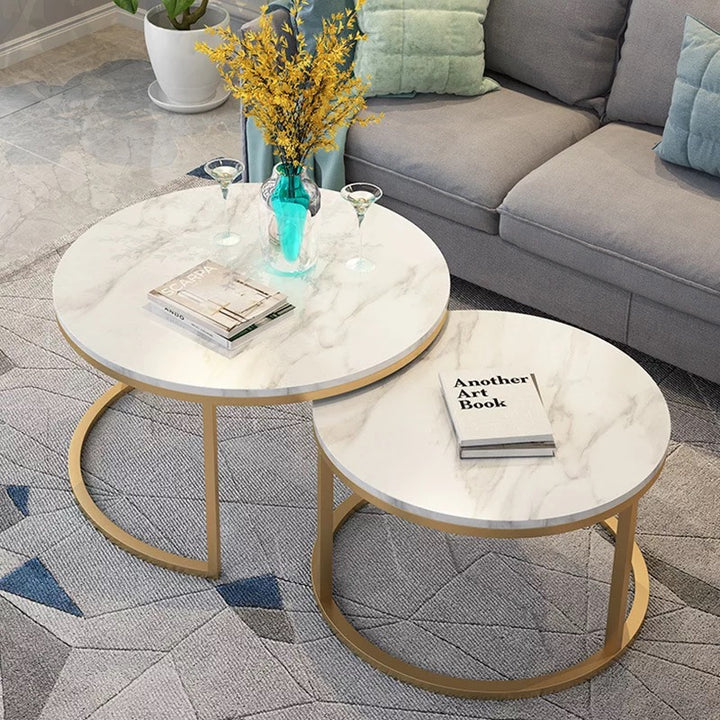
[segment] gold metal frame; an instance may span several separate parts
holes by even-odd
[[[97,529],[119,547],[151,563],[177,571],[216,579],[221,573],[217,448],[217,423],[216,410],[218,405],[271,405],[313,400],[340,394],[366,386],[393,373],[411,362],[429,347],[443,328],[447,317],[446,311],[423,343],[405,356],[383,369],[365,377],[324,389],[282,396],[240,397],[208,396],[167,389],[131,379],[106,366],[82,350],[69,336],[58,320],[58,326],[70,346],[91,365],[119,382],[94,402],[82,418],[73,435],[69,448],[68,469],[72,490],[79,507]],[[133,390],[137,389],[180,400],[199,403],[202,407],[207,551],[207,560],[189,558],[157,548],[129,534],[104,514],[92,499],[84,480],[81,464],[83,446],[88,435],[103,413],[115,400]]]
[[[218,577],[220,572],[219,511],[217,472],[217,431],[215,406],[207,401],[203,406],[203,443],[204,447],[207,550],[207,561],[185,557],[159,549],[132,536],[107,517],[94,502],[85,484],[81,466],[82,449],[87,435],[108,407],[118,398],[130,392],[133,388],[122,383],[117,383],[92,404],[79,423],[72,437],[69,449],[68,467],[72,490],[80,508],[97,529],[121,548],[145,560],[169,569],[206,577]]]
[[[634,540],[638,500],[660,474],[662,466],[636,495],[620,504],[601,519],[592,518],[555,527],[517,530],[493,530],[460,526],[434,521],[394,507],[364,491],[339,471],[318,443],[318,507],[317,540],[313,551],[312,570],[313,588],[317,604],[326,620],[339,639],[361,658],[382,671],[398,679],[440,693],[477,698],[500,699],[527,697],[557,691],[576,684],[601,671],[626,650],[638,633],[646,615],[649,599],[649,575],[641,552]],[[599,520],[616,537],[604,645],[599,651],[577,663],[557,672],[523,679],[494,681],[462,678],[430,671],[406,662],[382,650],[357,631],[344,616],[332,597],[334,535],[356,510],[367,502],[419,524],[446,531],[486,537],[522,537],[558,534],[589,525]],[[334,509],[333,479],[335,475],[356,492]],[[628,586],[631,569],[634,576],[635,586],[633,603],[626,618]],[[617,519],[609,516],[618,513]]]

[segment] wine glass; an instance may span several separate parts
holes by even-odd
[[[231,158],[221,157],[207,162],[204,167],[206,173],[218,182],[221,188],[223,198],[225,221],[225,229],[214,236],[214,240],[221,245],[227,246],[236,244],[241,238],[241,236],[230,231],[230,219],[227,199],[229,186],[244,172],[244,166],[242,162]]]
[[[347,261],[346,266],[352,270],[360,272],[368,272],[375,267],[373,262],[363,256],[363,235],[362,226],[365,215],[370,206],[382,197],[382,189],[373,184],[360,182],[346,185],[341,190],[341,196],[353,206],[357,215],[358,223],[358,231],[360,238],[360,255]]]

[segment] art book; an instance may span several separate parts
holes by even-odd
[[[175,319],[199,326],[228,340],[234,338],[243,330],[287,305],[287,297],[272,288],[242,276],[234,271],[210,260],[206,260],[148,292],[148,298],[151,303],[168,311]]]
[[[535,375],[530,372],[505,373],[493,370],[457,370],[441,372],[439,377],[445,401],[458,442],[460,457],[467,458],[525,456],[554,455],[555,443],[550,422],[542,402]]]
[[[148,307],[155,314],[163,318],[175,326],[182,329],[191,336],[207,341],[219,349],[232,353],[240,349],[249,340],[257,335],[259,331],[293,310],[294,306],[290,304],[285,304],[277,310],[259,319],[238,332],[238,334],[228,339],[208,330],[192,321],[179,318],[175,312],[151,303]]]

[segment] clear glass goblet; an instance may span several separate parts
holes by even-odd
[[[349,269],[360,272],[367,272],[375,268],[374,263],[364,256],[363,245],[363,233],[362,226],[365,215],[371,205],[382,197],[383,191],[375,184],[359,182],[346,185],[341,190],[341,196],[352,205],[356,213],[358,221],[358,232],[360,240],[360,250],[359,255],[348,260],[346,265]]]
[[[223,198],[225,221],[225,229],[214,236],[214,239],[218,244],[226,246],[235,244],[241,240],[241,236],[230,231],[230,218],[227,200],[229,187],[244,171],[244,164],[236,159],[221,157],[212,160],[205,164],[204,168],[206,173],[218,182],[221,188]]]

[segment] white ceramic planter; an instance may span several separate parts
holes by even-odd
[[[198,29],[180,31],[173,28],[169,21],[164,5],[160,4],[149,10],[144,18],[144,35],[151,64],[158,83],[170,104],[185,108],[196,105],[202,105],[213,99],[218,91],[221,78],[216,68],[209,58],[195,50],[195,45],[198,41],[206,42],[211,46],[219,44],[219,38],[205,33],[205,26],[223,27],[229,25],[229,13],[222,7],[209,5],[205,14],[198,22]]]

